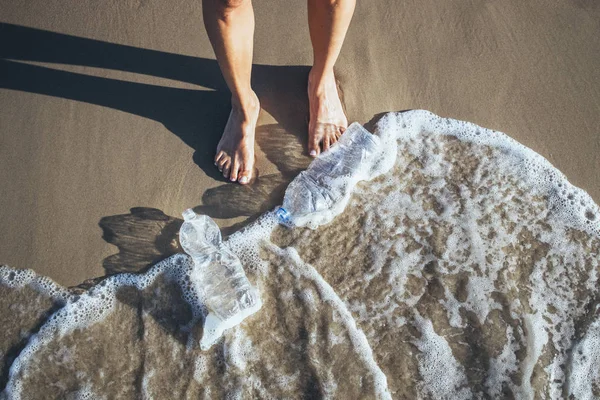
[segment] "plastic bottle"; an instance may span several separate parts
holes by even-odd
[[[220,230],[214,221],[205,215],[197,215],[192,209],[188,209],[183,212],[184,222],[180,230],[180,242],[185,252],[190,255],[194,263],[194,268],[190,278],[201,294],[209,312],[204,323],[204,330],[200,345],[203,350],[210,348],[220,337],[224,330],[239,324],[242,320],[259,310],[262,305],[257,289],[251,285],[246,276],[240,260],[222,241]]]
[[[314,228],[324,223],[330,222],[333,217],[342,211],[345,206],[343,199],[347,199],[357,182],[368,177],[373,159],[379,152],[381,144],[380,139],[370,133],[357,123],[352,123],[341,137],[339,141],[326,152],[322,154],[312,162],[307,170],[300,173],[290,184],[286,190],[282,207],[277,209],[276,214],[282,224],[297,226],[307,226]]]

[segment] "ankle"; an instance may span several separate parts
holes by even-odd
[[[251,118],[256,114],[260,107],[259,100],[254,91],[250,90],[248,92],[241,94],[236,95],[232,95],[231,102],[232,107],[233,111],[241,115],[246,118]]]
[[[332,68],[328,69],[324,69],[313,66],[309,74],[309,78],[308,87],[310,93],[314,95],[319,96],[323,94],[330,89],[331,85],[335,85],[335,77],[334,72]]]

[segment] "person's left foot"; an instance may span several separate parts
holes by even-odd
[[[312,69],[309,75],[308,92],[310,113],[308,149],[311,156],[316,157],[322,151],[327,151],[331,145],[335,143],[347,128],[347,119],[344,113],[338,91],[333,71],[322,76],[318,76]]]
[[[256,125],[260,110],[260,106],[258,98],[254,92],[252,90],[242,101],[232,99],[232,109],[224,131],[217,147],[214,163],[222,173],[225,178],[233,182],[237,182],[243,185],[250,183],[252,178],[254,163],[254,141]]]

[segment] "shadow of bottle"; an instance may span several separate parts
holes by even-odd
[[[0,88],[15,90],[63,98],[102,106],[141,116],[161,123],[186,144],[195,150],[194,161],[207,175],[216,180],[225,181],[213,163],[214,152],[224,128],[230,108],[230,95],[215,60],[134,47],[4,23],[0,24],[0,82]],[[272,115],[281,127],[291,135],[306,143],[306,123],[308,112],[306,89],[309,66],[278,66],[254,64],[252,85],[260,100],[262,108]],[[129,72],[174,80],[198,86],[195,90],[120,80],[88,75],[33,64],[29,62],[39,62],[90,67]]]
[[[131,209],[129,214],[116,215],[104,217],[100,220],[99,225],[103,232],[103,238],[106,242],[114,245],[118,248],[119,252],[104,259],[103,266],[107,275],[125,272],[139,272],[176,253],[182,251],[176,239],[183,220],[166,215],[160,210],[154,208],[136,207]]]

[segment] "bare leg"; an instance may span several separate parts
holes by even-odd
[[[313,48],[314,62],[309,75],[308,92],[310,107],[309,138],[308,148],[310,156],[315,156],[328,149],[330,145],[336,142],[347,127],[347,119],[343,110],[337,89],[333,68],[343,43],[355,6],[355,0],[308,0],[308,14],[310,35]]]
[[[253,49],[254,15],[251,0],[203,0],[203,7],[204,23],[218,62],[226,82],[232,94],[232,109],[221,139],[218,145],[214,161],[224,177],[242,184],[248,184],[252,176],[254,164],[254,141],[255,129],[260,107],[258,99],[251,87],[250,82]]]

